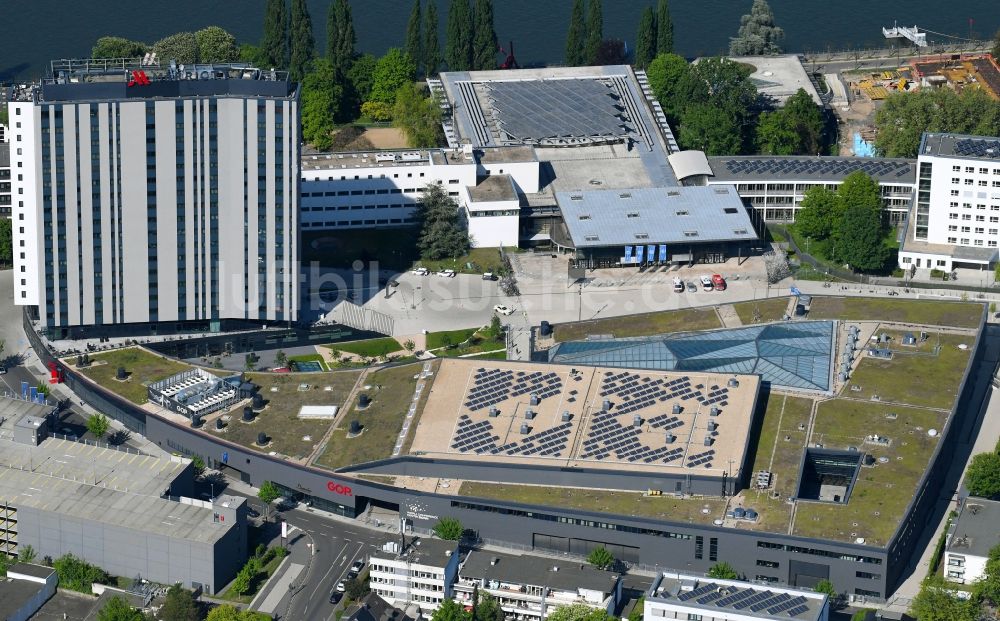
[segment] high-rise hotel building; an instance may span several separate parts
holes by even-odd
[[[36,307],[40,323],[57,337],[77,337],[127,331],[224,330],[230,327],[296,320],[298,309],[298,191],[300,163],[297,86],[284,73],[228,64],[161,67],[155,60],[115,60],[53,61],[49,78],[17,93],[9,109],[15,296],[16,304]]]

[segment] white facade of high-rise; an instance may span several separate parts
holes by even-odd
[[[10,122],[18,129],[12,134],[15,300],[18,305],[37,306],[42,325],[53,328],[204,321],[216,328],[224,321],[293,321],[298,313],[298,237],[299,130],[296,89],[286,81],[226,77],[215,70],[211,79],[189,80],[163,75],[148,86],[87,79],[44,83],[25,100],[10,103]]]
[[[966,136],[950,134],[924,134],[917,163],[917,191],[904,242],[899,254],[899,266],[903,268],[934,269],[949,271],[957,267],[986,269],[996,261],[1000,236],[1000,142],[997,138]]]

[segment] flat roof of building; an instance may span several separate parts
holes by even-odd
[[[733,186],[713,186],[707,187],[641,188],[622,190],[594,190],[578,192],[561,192],[556,195],[569,235],[577,248],[656,244],[694,244],[707,242],[757,240],[758,236],[740,197]]]
[[[774,56],[753,56],[729,57],[732,61],[753,67],[753,71],[749,77],[761,95],[772,99],[779,105],[784,105],[785,101],[800,89],[804,89],[818,106],[822,106],[823,102],[804,68],[798,55],[787,54]]]
[[[12,618],[40,592],[46,586],[40,583],[26,580],[0,580],[0,619],[6,620]]]
[[[450,555],[458,553],[459,547],[458,542],[438,539],[430,537],[406,537],[406,548],[400,553],[391,552],[384,549],[372,553],[372,557],[407,559],[409,562],[431,566],[443,566],[448,563]],[[386,541],[385,545],[399,544],[399,538],[393,538]]]
[[[968,554],[987,558],[991,549],[1000,543],[1000,531],[996,528],[1000,520],[1000,501],[994,501],[970,497],[966,500],[962,510],[952,530],[952,534],[948,544],[948,551],[959,554]]]
[[[967,135],[948,133],[925,133],[922,138],[919,154],[947,157],[972,159],[986,161],[991,161],[996,164],[1000,164],[1000,138]]]
[[[56,571],[52,568],[41,565],[20,562],[12,565],[8,568],[8,576],[12,573],[28,576],[41,579],[46,579]]]
[[[55,406],[51,405],[46,405],[10,398],[0,397],[0,438],[4,438],[4,430],[10,428],[21,420],[26,417],[32,417],[42,419],[54,411]]]
[[[709,614],[716,611],[762,619],[789,619],[801,621],[818,621],[827,605],[827,598],[825,594],[800,589],[765,586],[742,581],[716,579],[695,575],[663,572],[659,575],[646,594],[647,602],[660,602],[702,610]]]
[[[573,591],[584,589],[608,594],[612,592],[618,579],[617,573],[599,570],[585,563],[575,563],[528,555],[516,555],[484,550],[473,550],[458,570],[461,579],[482,579],[488,581],[494,580],[503,583],[522,585],[543,586],[555,589]]]
[[[850,173],[861,170],[881,183],[914,184],[916,177],[916,161],[906,159],[817,156],[713,156],[707,158],[713,174],[712,182],[730,183],[741,182],[762,182],[771,180],[786,181],[811,181],[839,183]]]
[[[506,174],[489,175],[476,185],[468,188],[470,199],[474,202],[514,201],[519,198],[512,177]]]
[[[680,181],[689,177],[702,175],[709,176],[713,175],[713,172],[706,157],[704,152],[695,150],[675,152],[668,156],[668,160],[676,175]]]
[[[439,154],[441,150],[387,150],[367,152],[324,153],[320,152],[302,153],[301,158],[301,168],[303,172],[313,170],[324,170],[335,171],[340,169],[363,168],[383,168],[413,166],[427,166],[431,161],[432,154]],[[434,164],[449,164],[448,157],[435,159]]]
[[[534,148],[530,146],[502,146],[504,147],[482,148],[478,149],[474,152],[481,163],[516,163],[533,162],[538,161]]]
[[[480,360],[444,359],[433,381],[409,452],[414,455],[463,461],[619,470],[623,466],[638,472],[692,474],[719,476],[733,463],[743,464],[760,381],[758,376],[679,371],[640,371],[587,366],[574,369],[561,365]]]

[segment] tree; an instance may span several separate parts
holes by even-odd
[[[683,149],[694,149],[703,151],[708,155],[723,155],[739,153],[741,149],[740,128],[729,114],[728,116],[725,111],[710,104],[699,104],[691,106],[684,112],[678,134],[678,139]]]
[[[420,65],[424,57],[423,52],[422,19],[422,12],[420,0],[414,0],[414,4],[408,21],[405,39],[404,50],[408,56]]]
[[[230,588],[235,595],[241,596],[249,590],[252,577],[245,566],[236,575],[231,584]]]
[[[433,260],[461,256],[467,253],[470,243],[469,234],[464,222],[460,219],[457,204],[440,185],[430,184],[425,189],[419,204],[417,217],[420,224],[417,246],[423,258]]]
[[[659,0],[658,4],[656,20],[657,43],[656,50],[657,54],[669,54],[673,52],[674,39],[673,36],[673,26],[668,4],[668,0]]]
[[[223,63],[234,62],[240,59],[240,49],[237,44],[236,39],[231,33],[218,26],[209,26],[194,33],[198,54],[198,62],[205,63]]]
[[[626,64],[628,60],[628,55],[624,41],[616,38],[602,40],[598,49],[598,53],[594,65],[619,65]]]
[[[229,604],[224,604],[214,607],[209,612],[206,621],[270,621],[271,617],[267,614],[248,610],[241,610]]]
[[[800,141],[800,137],[790,123],[787,115],[781,110],[761,114],[757,129],[758,150],[763,155],[792,155],[797,154],[797,147]]]
[[[673,110],[680,110],[680,124],[683,132],[683,126],[692,120],[687,118],[692,113],[700,116],[696,123],[705,123],[704,107],[709,106],[716,112],[715,119],[725,117],[724,127],[729,136],[723,136],[716,129],[712,140],[700,140],[696,134],[688,133],[688,145],[705,143],[717,145],[714,154],[731,154],[744,152],[752,149],[754,141],[753,128],[753,116],[759,97],[755,85],[749,80],[750,68],[725,58],[709,58],[700,60],[691,66],[676,86],[674,100],[670,105]]]
[[[472,69],[477,70],[491,70],[496,69],[496,59],[498,47],[497,38],[494,27],[494,13],[492,0],[475,0],[472,54]]]
[[[735,580],[739,579],[739,573],[727,562],[718,562],[711,567],[707,573],[710,578]]]
[[[826,594],[831,600],[836,599],[839,595],[831,581],[827,579],[818,581],[814,588],[815,592]]]
[[[450,71],[466,71],[472,69],[472,48],[473,34],[472,14],[468,0],[451,0],[447,19],[445,51],[445,61]]]
[[[283,367],[287,362],[287,354],[282,350],[278,350],[275,354],[275,362],[279,367]]]
[[[548,621],[610,621],[610,618],[606,611],[599,609],[594,609],[585,604],[558,605],[547,617]]]
[[[37,553],[31,544],[19,547],[17,556],[18,558],[18,562],[26,563],[30,564],[37,559]]]
[[[267,0],[263,29],[263,36],[261,44],[262,51],[269,67],[283,69],[287,66],[288,48],[288,18],[285,5],[285,0]]]
[[[59,587],[89,594],[93,583],[105,583],[108,579],[107,574],[99,568],[89,564],[71,554],[66,554],[54,560],[52,565],[59,578]]]
[[[359,578],[355,578],[348,581],[345,587],[345,593],[347,597],[353,600],[359,600],[365,597],[370,591],[370,589],[367,581]]]
[[[404,349],[408,352],[412,352],[414,351],[416,346],[413,340],[411,339],[407,339],[403,344]]]
[[[992,100],[988,94],[976,89],[966,89],[957,94],[950,89],[926,89],[915,93],[894,93],[887,98],[875,116],[876,135],[875,148],[883,157],[902,157],[915,158],[924,132],[947,132],[993,136],[1000,135],[1000,102]]]
[[[605,547],[601,546],[593,549],[588,555],[587,560],[594,567],[601,570],[605,570],[611,567],[615,562],[615,558]]]
[[[88,431],[95,436],[98,440],[103,439],[110,429],[110,424],[108,418],[104,415],[100,413],[97,413],[87,419],[86,424]]]
[[[847,204],[843,215],[835,232],[836,248],[835,258],[861,271],[877,270],[884,267],[891,251],[884,243],[884,230],[881,211],[861,204]]]
[[[251,371],[255,370],[256,364],[258,360],[257,356],[251,352],[245,355],[245,364],[244,369],[247,371]]]
[[[372,85],[372,79],[377,63],[377,58],[370,54],[364,54],[357,57],[351,64],[347,74],[347,79],[350,85],[354,95],[360,103],[368,100],[370,96]]]
[[[290,59],[289,68],[291,80],[299,82],[304,78],[315,56],[315,43],[312,22],[305,0],[291,0],[290,32]]]
[[[840,200],[837,194],[824,186],[813,186],[806,191],[795,219],[795,228],[802,236],[820,240],[827,239],[832,235],[835,225],[839,220],[840,210]]]
[[[597,64],[601,45],[603,38],[603,10],[601,0],[590,0],[587,9],[586,34],[584,57],[587,64]]]
[[[784,37],[784,31],[779,27],[775,26],[773,12],[765,0],[754,0],[750,13],[741,16],[741,24],[736,37],[730,40],[730,56],[775,55],[783,53],[780,44]]]
[[[437,74],[441,61],[440,47],[438,38],[439,20],[435,0],[428,0],[426,10],[424,16],[422,52],[423,52],[422,61],[424,73],[428,76],[432,76]]]
[[[392,117],[393,106],[382,102],[371,101],[367,101],[362,104],[360,111],[362,115],[370,118],[375,121],[380,122],[390,121]]]
[[[487,337],[491,340],[497,340],[503,335],[503,327],[498,315],[494,313],[491,318],[490,324],[486,331]]]
[[[12,222],[10,218],[0,218],[0,265],[11,265],[13,256],[12,231]]]
[[[933,575],[924,581],[918,594],[911,602],[910,614],[921,621],[975,621],[978,617],[978,606],[976,602],[969,600],[962,600],[948,593],[948,586],[941,576]]]
[[[261,48],[255,45],[244,43],[239,46],[238,55],[238,60],[259,68],[265,67],[268,63]]]
[[[192,592],[184,588],[179,584],[174,584],[168,590],[162,607],[159,612],[159,619],[166,621],[200,621],[201,615],[198,605]]]
[[[201,477],[204,473],[206,469],[206,465],[204,459],[200,456],[194,455],[190,457],[192,462],[193,470],[195,477]]]
[[[795,151],[800,154],[819,155],[825,146],[823,140],[824,121],[821,109],[804,89],[800,88],[790,97],[786,101],[782,111],[789,120],[789,124],[800,135],[800,140]]]
[[[96,59],[99,58],[131,58],[142,57],[148,51],[148,47],[144,43],[114,36],[105,36],[99,38],[92,49],[91,57]]]
[[[192,32],[181,32],[163,38],[152,45],[152,51],[156,53],[161,62],[166,62],[173,60],[180,64],[193,64],[199,61],[198,50],[198,40]]]
[[[656,17],[652,7],[646,7],[641,16],[637,32],[634,63],[637,68],[644,69],[649,66],[656,54],[656,36],[657,32]]]
[[[302,106],[301,111],[302,138],[319,150],[328,150],[332,145],[332,134],[342,98],[343,87],[337,82],[333,64],[326,58],[315,60],[313,71],[307,74],[302,82],[301,93]]]
[[[654,95],[660,103],[670,123],[676,123],[679,119],[686,102],[682,101],[678,95],[678,88],[681,83],[686,80],[689,69],[687,61],[681,56],[670,53],[661,53],[655,57],[649,65],[646,71],[649,82]]]
[[[584,21],[585,7],[585,0],[574,0],[571,12],[569,27],[567,33],[565,60],[566,65],[571,66],[580,66],[586,64],[585,44],[586,40],[586,29]]]
[[[443,599],[439,607],[432,613],[431,621],[471,621],[471,615],[460,605],[452,599]]]
[[[261,501],[267,504],[271,503],[281,496],[281,493],[278,487],[271,481],[264,481],[260,487],[257,496]]]
[[[979,601],[984,601],[994,608],[1000,607],[1000,544],[991,548],[984,570],[984,576],[974,584],[974,595]]]
[[[1000,496],[1000,454],[992,453],[981,453],[974,456],[965,474],[965,484],[971,495],[986,498],[992,498]]]
[[[441,539],[456,541],[460,540],[464,531],[464,527],[458,519],[446,517],[439,520],[433,529],[434,534]]]
[[[372,86],[368,100],[383,103],[391,107],[395,102],[396,94],[403,85],[414,81],[416,72],[416,65],[410,56],[398,48],[390,48],[377,62],[372,75]]]
[[[97,621],[144,621],[145,617],[142,612],[135,609],[127,603],[125,599],[117,595],[110,598],[97,614]]]
[[[855,612],[851,617],[851,621],[867,621],[875,619],[875,611],[871,609],[860,609]]]
[[[441,111],[436,101],[432,97],[424,95],[424,89],[411,82],[403,85],[397,92],[396,99],[392,112],[393,124],[404,132],[410,147],[425,148],[439,146],[443,140],[441,124]]]
[[[478,600],[475,609],[475,618],[471,621],[505,621],[505,614],[496,598],[484,591],[478,591]]]
[[[353,24],[352,12],[348,0],[333,0],[328,11],[327,22],[327,58],[332,63],[335,74],[339,79],[347,74],[355,57],[356,33]]]

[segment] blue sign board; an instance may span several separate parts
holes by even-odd
[[[228,461],[228,452],[223,452],[222,455],[222,461],[223,463],[227,463]]]
[[[654,262],[656,259],[656,245],[649,245],[647,248],[647,262]]]
[[[30,387],[29,396],[29,400],[33,402],[35,402],[37,398],[37,389],[34,385]]]
[[[790,289],[791,294],[795,296],[800,296],[801,292],[798,288],[793,286]]]
[[[667,262],[667,247],[664,243],[659,246],[659,260],[662,264]]]
[[[642,263],[644,254],[645,247],[641,245],[635,247],[636,257],[635,263]]]
[[[29,383],[25,381],[21,381],[21,398],[27,401],[29,393]]]
[[[632,254],[633,248],[630,244],[625,247],[625,263],[632,263]]]

